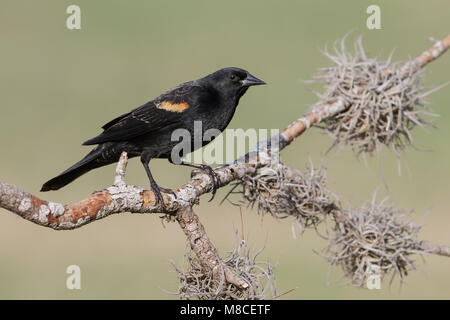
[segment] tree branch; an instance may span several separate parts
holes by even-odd
[[[421,249],[428,252],[428,253],[443,256],[450,257],[450,246],[436,244],[426,241],[422,241],[421,244]]]
[[[187,206],[178,210],[176,218],[182,230],[183,230],[192,249],[199,259],[204,270],[212,272],[214,277],[220,281],[220,279],[224,279],[240,288],[247,288],[248,284],[242,279],[230,268],[222,264],[222,261],[218,255],[217,251],[209,239],[205,230],[198,217],[193,210],[191,206]]]

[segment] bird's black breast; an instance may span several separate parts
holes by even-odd
[[[195,107],[190,110],[189,115],[197,120],[202,121],[202,124],[205,130],[216,129],[223,131],[228,125],[232,119],[236,109],[238,101],[239,100],[232,96],[227,96],[214,89],[210,88],[204,91],[208,92],[198,100],[196,104],[194,104]]]

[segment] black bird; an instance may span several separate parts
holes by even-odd
[[[155,194],[155,198],[164,206],[161,191],[174,194],[172,190],[159,187],[153,178],[148,165],[150,160],[154,158],[164,158],[174,163],[171,156],[172,150],[179,142],[171,140],[172,132],[177,129],[186,129],[194,138],[194,121],[201,121],[202,134],[209,129],[217,129],[223,131],[232,119],[240,99],[250,86],[266,84],[265,82],[255,77],[245,70],[238,68],[224,68],[200,79],[184,83],[164,93],[155,99],[109,122],[102,127],[104,131],[99,135],[83,143],[83,145],[98,145],[81,160],[56,177],[46,182],[40,191],[58,190],[89,171],[118,161],[122,152],[127,152],[129,158],[139,156],[148,176],[152,190]],[[212,168],[206,165],[183,162],[178,163],[207,171],[213,182],[213,198],[217,187],[217,178]],[[193,143],[193,138],[191,142],[192,151],[209,143],[202,139],[201,143]]]

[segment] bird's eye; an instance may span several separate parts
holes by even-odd
[[[230,77],[230,78],[232,81],[236,81],[240,79],[239,78],[236,74],[232,74]]]

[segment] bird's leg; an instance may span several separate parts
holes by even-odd
[[[210,200],[208,201],[210,202],[214,199],[216,192],[220,185],[220,180],[218,176],[212,167],[208,166],[209,165],[191,163],[189,162],[181,161],[180,165],[188,166],[191,167],[199,169],[207,172],[207,173],[210,177],[212,181],[212,188],[211,193],[212,191],[212,196]]]
[[[142,155],[141,157],[141,161],[144,167],[148,177],[150,181],[150,184],[151,188],[155,195],[156,204],[160,203],[163,209],[166,210],[164,200],[162,196],[161,191],[172,194],[176,197],[176,195],[173,190],[159,187],[152,175],[148,164],[151,158],[146,155]]]

